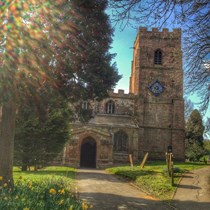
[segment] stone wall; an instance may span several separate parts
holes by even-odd
[[[96,167],[101,168],[109,166],[115,163],[119,163],[121,162],[128,163],[128,154],[133,154],[134,160],[138,160],[138,129],[125,127],[111,126],[107,125],[107,126],[86,125],[86,126],[79,124],[74,124],[73,127],[72,137],[66,145],[64,152],[65,152],[63,164],[76,167],[80,166],[80,155],[82,141],[87,137],[92,137],[96,142]],[[125,153],[117,153],[113,152],[113,136],[116,132],[122,130],[128,135],[128,151]]]
[[[93,138],[96,143],[96,167],[106,167],[114,164],[123,162],[129,164],[128,154],[133,154],[134,161],[140,162],[146,152],[149,152],[149,160],[161,159],[165,159],[165,153],[169,145],[173,147],[174,158],[178,160],[184,160],[184,112],[183,89],[182,57],[181,46],[181,31],[175,28],[171,33],[166,29],[160,32],[155,28],[148,32],[146,28],[140,28],[134,44],[133,60],[132,62],[130,82],[130,93],[126,95],[122,89],[117,92],[109,91],[109,97],[101,101],[88,101],[89,107],[93,112],[93,117],[88,123],[84,124],[78,121],[72,122],[72,134],[71,138],[64,148],[62,164],[78,167],[80,166],[80,157],[81,147],[85,138],[89,137]],[[122,152],[113,151],[114,135],[119,131],[124,132],[128,138],[127,150]],[[162,53],[162,64],[154,64],[154,53],[156,49],[160,49]],[[106,104],[110,101],[114,102],[114,113],[108,114],[106,111]],[[158,84],[159,94],[154,94],[150,87],[155,84]]]
[[[138,122],[141,129],[139,136],[139,142],[140,157],[142,157],[145,153],[150,151],[149,159],[162,159],[165,157],[164,153],[169,145],[172,145],[176,154],[174,155],[176,159],[184,159],[184,112],[183,89],[182,57],[181,46],[181,32],[179,29],[175,29],[171,32],[164,28],[161,33],[156,27],[149,31],[145,28],[140,28],[136,39],[134,43],[134,54],[131,78],[130,92],[137,95],[142,99],[137,99],[136,112],[138,116]],[[157,81],[161,84],[163,90],[159,95],[155,95],[149,88]],[[154,64],[154,53],[158,48],[162,53],[162,64]]]

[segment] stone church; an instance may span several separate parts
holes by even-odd
[[[184,160],[184,111],[183,88],[182,54],[181,47],[181,29],[175,29],[171,32],[164,28],[160,33],[157,28],[153,28],[151,32],[145,28],[140,28],[134,43],[133,59],[131,68],[130,85],[129,94],[125,94],[123,90],[118,90],[118,94],[110,90],[109,97],[101,101],[84,101],[80,104],[82,109],[91,111],[94,117],[86,124],[77,121],[71,122],[72,132],[71,139],[66,143],[62,156],[62,164],[77,167],[105,167],[120,163],[129,163],[128,154],[132,154],[134,161],[140,163],[145,153],[149,152],[149,160],[164,160],[168,146],[172,146],[173,153],[176,160]]]

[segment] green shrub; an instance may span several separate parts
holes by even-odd
[[[209,160],[209,156],[207,155],[203,156],[198,160],[201,162],[205,162],[203,163],[207,164]]]

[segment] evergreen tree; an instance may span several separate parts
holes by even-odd
[[[210,140],[205,140],[204,143],[204,147],[206,151],[209,156],[209,161],[210,159]]]
[[[202,121],[202,118],[198,110],[196,108],[191,114],[186,124],[186,156],[189,160],[196,161],[205,154],[205,152],[203,144],[203,140],[204,140],[203,136],[205,128]]]
[[[115,64],[111,64],[112,58],[116,55],[108,53],[111,46],[113,30],[111,27],[108,16],[105,12],[107,5],[107,0],[73,0],[69,3],[65,3],[61,5],[62,11],[61,23],[65,25],[70,21],[76,28],[73,34],[71,31],[67,31],[60,44],[56,49],[57,68],[62,72],[60,85],[69,99],[74,101],[80,99],[94,98],[95,97],[101,98],[107,96],[107,90],[111,89],[121,77],[118,75]],[[70,16],[68,15],[73,9],[74,13]]]
[[[48,103],[43,105],[44,108],[40,114],[40,110],[33,103],[23,104],[19,109],[16,120],[15,148],[15,159],[16,164],[22,166],[22,171],[27,170],[27,167],[34,165],[36,170],[36,165],[42,165],[56,158],[63,148],[65,143],[69,140],[70,134],[70,125],[69,127],[70,111],[68,105],[61,97],[57,96],[51,94],[52,98],[48,97]]]
[[[30,98],[34,97],[34,102],[40,110],[44,110],[40,103],[42,99],[38,90],[47,87],[53,88],[64,95],[70,101],[74,101],[79,100],[85,97],[92,98],[97,97],[103,97],[107,94],[107,90],[113,88],[120,77],[115,67],[111,62],[113,55],[108,53],[112,39],[111,40],[112,31],[107,16],[104,11],[106,7],[107,1],[79,1],[73,0],[69,1],[65,0],[60,1],[48,0],[25,0],[21,1],[15,0],[11,4],[8,0],[1,2],[0,13],[0,49],[0,107],[0,176],[3,176],[3,182],[10,180],[11,185],[13,179],[12,172],[14,144],[15,124],[16,105],[28,100]]]

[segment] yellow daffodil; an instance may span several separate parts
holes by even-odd
[[[65,192],[65,190],[63,188],[61,191],[60,189],[60,194],[64,194]]]
[[[0,181],[4,180],[3,179],[3,176],[0,176]]]
[[[29,184],[29,188],[32,188],[32,181],[30,181]]]
[[[29,208],[25,207],[27,208],[22,209],[25,210],[29,210]]]
[[[88,204],[84,202],[82,204],[82,210],[87,210],[88,208]]]
[[[70,206],[69,210],[73,210],[73,206]]]
[[[50,195],[51,194],[56,194],[56,190],[52,188],[49,190]]]
[[[63,198],[58,204],[58,205],[62,205],[64,202]]]
[[[3,186],[6,187],[9,185],[6,183],[5,182]]]

